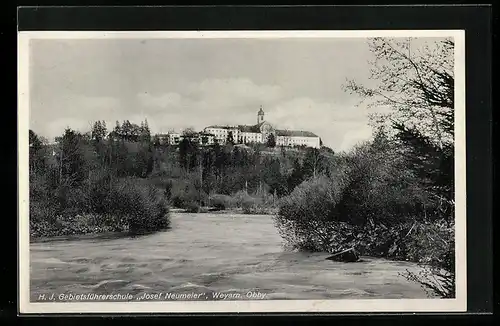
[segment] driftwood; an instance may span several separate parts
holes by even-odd
[[[336,253],[326,258],[328,260],[330,260],[342,262],[355,262],[359,260],[359,256],[355,249],[354,248],[350,248]]]

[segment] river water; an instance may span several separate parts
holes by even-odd
[[[82,236],[75,239],[54,239],[32,243],[30,253],[30,264],[31,270],[30,285],[31,301],[39,301],[51,298],[56,301],[69,299],[60,294],[85,294],[89,297],[101,294],[121,294],[123,300],[136,300],[140,299],[165,300],[167,294],[174,295],[184,294],[186,298],[204,300],[225,299],[291,299],[428,298],[419,285],[408,281],[400,275],[407,270],[417,271],[416,264],[363,257],[361,262],[343,263],[326,260],[328,253],[307,253],[285,252],[271,216],[172,213],[172,224],[169,230],[145,236],[135,237],[120,235]]]

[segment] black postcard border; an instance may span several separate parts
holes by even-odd
[[[493,126],[492,113],[491,85],[492,57],[491,38],[492,6],[462,6],[245,6],[102,7],[20,7],[17,12],[17,31],[57,30],[107,30],[111,31],[152,30],[373,30],[402,29],[464,29],[466,36],[466,72],[467,198],[467,279],[468,313],[483,314],[491,312],[494,304],[493,300],[492,197],[493,182],[492,130]],[[4,312],[13,310],[12,299],[19,295],[7,297]],[[171,315],[209,316],[220,315],[244,315],[240,314],[176,314]],[[279,314],[256,314],[259,315],[305,315],[287,313]],[[321,313],[316,315],[330,316],[339,314]],[[12,64],[17,79],[16,64]],[[371,313],[369,319],[377,317]],[[97,317],[104,314],[90,314]],[[14,152],[17,157],[17,144]],[[347,316],[360,314],[341,314]]]

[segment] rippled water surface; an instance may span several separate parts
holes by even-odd
[[[232,299],[247,299],[248,290],[266,295],[255,299],[295,299],[398,298],[426,298],[426,294],[417,284],[409,282],[399,275],[407,269],[416,270],[415,264],[362,257],[362,262],[342,263],[325,260],[328,255],[322,253],[308,254],[283,251],[281,240],[270,216],[172,213],[172,229],[166,231],[135,238],[117,235],[82,237],[75,239],[61,239],[31,243],[31,300],[36,301],[65,293],[82,294],[130,294],[136,300],[144,295],[194,293],[200,295],[199,299],[214,299],[214,295],[237,293],[242,295]]]

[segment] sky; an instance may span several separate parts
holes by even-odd
[[[185,127],[200,130],[213,124],[255,124],[260,105],[265,112],[265,120],[280,129],[293,129],[310,131],[320,136],[324,144],[337,151],[348,150],[357,143],[372,138],[372,130],[368,123],[369,108],[357,105],[360,99],[343,91],[342,86],[348,77],[362,83],[369,83],[369,61],[372,57],[365,38],[345,39],[303,39],[299,38],[279,39],[236,39],[32,39],[30,45],[30,129],[50,140],[61,134],[66,127],[86,132],[95,120],[105,120],[109,129],[113,128],[116,121],[128,120],[138,124],[146,118],[152,133],[164,133],[170,130],[182,131]]]

